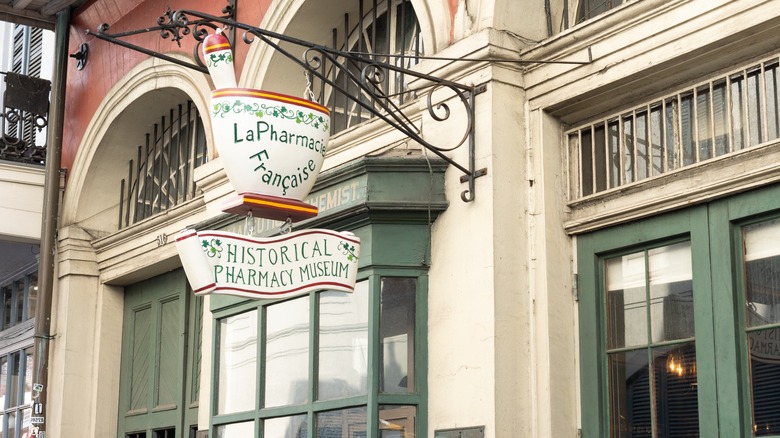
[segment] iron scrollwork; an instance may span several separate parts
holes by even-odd
[[[462,172],[461,181],[468,182],[468,188],[461,193],[461,199],[465,202],[473,202],[475,195],[475,178],[487,174],[486,169],[475,169],[475,95],[485,90],[485,86],[469,86],[377,60],[377,55],[358,53],[320,45],[243,23],[235,19],[235,1],[231,0],[222,17],[191,10],[168,11],[158,19],[158,26],[142,30],[108,35],[106,25],[93,34],[99,38],[114,43],[208,74],[198,50],[205,36],[219,28],[228,31],[231,44],[235,45],[237,29],[243,32],[241,39],[249,45],[258,39],[301,67],[307,75],[315,77],[319,80],[319,99],[324,100],[326,88],[350,100],[369,113],[385,122]],[[449,90],[462,104],[467,119],[463,136],[456,145],[445,147],[435,145],[423,138],[421,130],[404,112],[401,106],[405,96],[389,95],[381,86],[389,72],[405,77],[413,78],[416,83],[421,84],[414,89],[403,89],[402,94],[416,97],[424,96],[428,113],[434,121],[441,122],[448,120],[452,112],[447,102],[434,103],[433,93],[444,89]],[[184,61],[121,41],[121,37],[159,29],[163,38],[171,38],[179,44],[184,36],[191,35],[198,41],[194,58],[197,64]],[[445,154],[461,147],[464,143],[468,143],[469,152],[467,165],[462,165]],[[350,92],[335,81],[336,75],[327,74],[334,69],[348,78],[350,87],[358,89]],[[288,43],[305,49],[303,56],[299,57],[282,47],[280,43]],[[359,75],[348,67],[357,67]],[[380,55],[389,59],[392,55]]]

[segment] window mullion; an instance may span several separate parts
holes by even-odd
[[[656,399],[656,377],[654,372],[653,351],[652,346],[653,342],[652,335],[651,304],[652,305],[650,292],[649,263],[648,249],[643,250],[644,264],[644,275],[646,307],[646,323],[647,343],[648,365],[648,370],[650,389],[650,404],[652,437],[658,436],[657,430],[658,426],[657,422]]]
[[[378,431],[378,397],[380,389],[380,370],[383,365],[380,361],[380,357],[379,350],[382,346],[380,337],[381,299],[381,276],[377,274],[372,274],[369,278],[369,329],[368,337],[369,341],[368,372],[368,392],[367,421],[366,425],[368,438],[375,438]]]
[[[314,405],[317,400],[317,390],[319,383],[319,369],[318,364],[319,342],[319,312],[320,304],[319,299],[321,295],[317,292],[311,292],[309,295],[310,325],[309,336],[309,380],[308,397],[309,403],[307,427],[308,429],[308,436],[312,437],[316,436],[316,415],[314,411]]]

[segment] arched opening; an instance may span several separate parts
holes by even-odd
[[[408,69],[418,63],[420,54],[433,52],[442,44],[436,40],[439,33],[430,24],[432,14],[442,14],[435,5],[409,0],[363,0],[340,4],[338,8],[331,4],[325,5],[320,2],[300,2],[270,10],[260,27],[278,30],[289,36],[340,50],[348,50],[379,61]],[[354,100],[358,100],[364,105],[377,107],[378,99],[392,99],[393,104],[402,104],[410,99],[404,74],[389,72],[377,86],[376,92],[368,94],[346,78],[350,75],[359,79],[361,68],[339,57],[338,61],[349,73],[327,64],[320,70],[334,85],[324,85],[317,79],[310,81],[314,99],[331,109],[333,134],[342,131],[371,119],[371,113]],[[243,85],[312,98],[306,91],[309,86],[302,67],[265,44],[258,41],[250,51],[242,80]],[[298,59],[303,59],[306,49],[283,42],[280,46]],[[322,23],[311,27],[312,22]],[[448,24],[450,20],[439,20]],[[342,90],[335,91],[334,86]]]

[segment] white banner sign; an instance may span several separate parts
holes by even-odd
[[[201,295],[209,293],[233,295],[252,298],[279,298],[295,296],[319,289],[327,289],[353,292],[356,282],[360,241],[354,234],[321,229],[310,229],[268,238],[255,238],[228,232],[184,230],[175,241],[186,275],[195,294]]]

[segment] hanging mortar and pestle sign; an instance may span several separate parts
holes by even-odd
[[[223,211],[236,214],[245,214],[251,211],[253,215],[283,221],[289,218],[293,222],[317,216],[317,207],[301,202],[311,190],[323,164],[326,147],[330,136],[330,114],[327,108],[313,101],[269,91],[236,87],[233,57],[228,39],[219,32],[206,37],[203,44],[203,52],[206,64],[215,86],[212,92],[210,112],[215,145],[224,164],[226,173],[238,195],[226,202]]]
[[[215,87],[212,93],[210,111],[214,141],[227,175],[237,194],[223,205],[224,212],[283,221],[294,222],[317,216],[319,209],[302,201],[310,192],[322,167],[330,132],[330,117],[328,109],[313,101],[268,91],[237,87],[233,56],[229,41],[219,32],[206,37],[203,44],[203,55]],[[198,295],[210,293],[233,295],[251,298],[280,298],[301,295],[313,290],[328,289],[350,292],[355,289],[361,240],[351,233],[319,229],[311,229],[285,233],[275,237],[261,238],[220,231],[199,231],[184,229],[177,238],[176,245],[184,269],[193,291]]]

